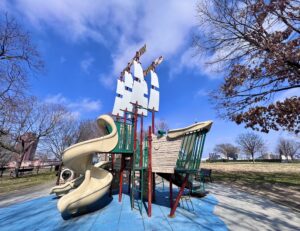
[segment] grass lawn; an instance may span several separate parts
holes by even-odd
[[[0,178],[0,194],[3,193],[9,192],[26,188],[34,186],[52,181],[56,179],[56,177],[55,172],[45,172],[41,173],[37,174],[39,175],[34,174],[18,177],[20,178],[16,178],[6,177]]]
[[[300,188],[300,174],[296,173],[272,173],[260,172],[226,172],[217,170],[213,172],[212,178],[216,181],[230,182],[232,183],[236,182],[253,185],[254,184],[264,184],[268,183],[273,184],[280,184],[290,186],[299,186]]]

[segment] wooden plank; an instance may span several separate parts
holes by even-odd
[[[153,136],[152,147],[152,171],[154,172],[167,173],[174,173],[174,169],[176,165],[176,163],[181,145],[181,140],[167,140],[166,137],[162,137],[158,139],[157,137]]]

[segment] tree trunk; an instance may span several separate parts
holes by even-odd
[[[252,158],[252,163],[254,163],[255,162],[254,157],[254,153],[251,154]]]
[[[21,156],[20,154],[20,159],[17,161],[17,165],[15,169],[15,177],[18,178],[19,176],[19,170],[21,167],[25,154],[25,145],[22,140],[22,151],[20,152]]]

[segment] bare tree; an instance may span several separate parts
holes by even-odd
[[[197,10],[200,22],[200,35],[195,36],[195,44],[201,53],[213,54],[208,64],[218,67],[224,71],[225,75],[224,81],[219,88],[211,94],[213,102],[220,116],[234,121],[238,124],[244,123],[246,127],[265,132],[272,130],[284,129],[296,133],[300,133],[300,97],[292,95],[284,99],[275,101],[281,94],[291,89],[300,89],[300,31],[299,27],[300,19],[300,0],[267,1],[261,0],[204,0],[199,2]]]
[[[287,161],[289,157],[293,160],[298,153],[299,155],[300,148],[300,144],[294,141],[295,140],[290,140],[282,138],[281,138],[277,146],[277,152],[278,152],[280,156],[280,160],[282,155],[286,157]]]
[[[55,158],[59,160],[61,163],[58,171],[56,184],[58,185],[59,183],[60,174],[62,169],[62,158],[64,150],[70,146],[78,142],[79,140],[79,132],[80,134],[78,122],[70,115],[68,115],[64,117],[66,118],[61,119],[55,128],[55,130],[52,135],[47,137],[42,143],[43,149],[47,151],[49,153],[55,156]]]
[[[97,138],[104,135],[107,132],[105,131],[100,129],[97,124],[98,123],[93,120],[83,120],[85,121],[81,121],[79,127],[78,142],[80,142],[91,139],[96,138]]]
[[[214,149],[214,152],[223,154],[227,160],[230,158],[232,158],[236,160],[238,158],[239,148],[229,143],[224,143],[222,144],[217,144]]]
[[[163,131],[165,132],[169,130],[169,126],[167,122],[166,121],[162,119],[163,120],[159,120],[155,125],[155,128],[157,132],[159,131]]]
[[[251,156],[253,162],[254,162],[254,158],[256,153],[263,153],[261,152],[265,151],[265,147],[262,137],[252,132],[248,132],[248,133],[241,134],[238,136],[236,141],[240,147],[241,150],[247,155]]]
[[[5,125],[4,130],[7,131],[7,135],[8,139],[4,141],[0,138],[0,147],[18,155],[17,165],[16,170],[16,176],[18,176],[18,171],[22,163],[25,154],[28,150],[31,145],[38,142],[47,137],[51,136],[55,131],[55,129],[58,124],[67,114],[67,110],[63,106],[50,104],[39,103],[35,98],[31,97],[24,100],[16,107],[9,111],[7,119],[9,118],[4,125]],[[26,135],[28,133],[32,134],[29,140]]]
[[[15,19],[6,14],[0,16],[0,110],[3,110],[3,106],[7,104],[16,104],[16,99],[24,94],[25,88],[30,74],[40,72],[43,68],[43,63],[37,50],[31,41],[30,35],[22,29]],[[0,115],[0,123],[1,121],[1,113]]]
[[[6,166],[12,158],[12,156],[10,152],[6,150],[2,149],[0,149],[0,177],[2,177],[4,171]]]

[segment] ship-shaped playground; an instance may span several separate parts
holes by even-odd
[[[63,165],[73,171],[78,177],[73,180],[52,188],[51,193],[55,193],[60,197],[57,204],[57,208],[61,213],[63,218],[71,216],[85,211],[87,207],[100,200],[105,195],[112,192],[112,181],[117,182],[119,200],[121,204],[125,170],[128,174],[127,184],[130,197],[130,204],[132,209],[137,209],[142,213],[144,205],[150,218],[152,214],[152,204],[155,197],[155,174],[168,180],[169,184],[170,212],[169,216],[174,217],[176,209],[184,192],[188,190],[192,195],[203,195],[204,187],[200,175],[200,164],[206,136],[212,125],[212,121],[199,122],[186,127],[167,131],[155,131],[155,115],[159,110],[159,79],[156,70],[158,66],[163,60],[162,56],[154,60],[147,68],[143,69],[140,59],[147,49],[145,44],[134,56],[122,71],[117,82],[116,95],[111,115],[101,115],[97,120],[98,127],[107,132],[104,136],[75,144],[66,149],[63,154]],[[110,161],[93,164],[92,160],[95,153],[102,154],[110,154]],[[151,124],[144,129],[144,118],[151,114]],[[180,188],[177,195],[173,195],[173,183]],[[150,92],[145,78],[150,78]]]

